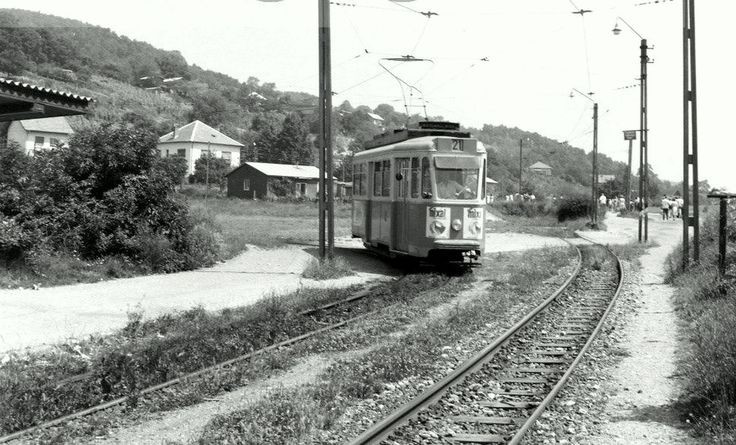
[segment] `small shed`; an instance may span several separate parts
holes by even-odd
[[[528,167],[531,172],[542,174],[547,176],[551,176],[552,172],[552,168],[548,165],[541,162],[537,162]]]
[[[266,199],[280,197],[286,197],[310,199],[317,199],[319,187],[319,169],[313,166],[252,162],[246,162],[227,175],[227,196],[249,199]]]

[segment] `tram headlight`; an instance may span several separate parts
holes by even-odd
[[[454,231],[460,231],[462,228],[462,221],[459,219],[455,219],[454,221],[453,219],[451,226]]]
[[[472,235],[477,235],[481,232],[482,228],[481,224],[480,223],[476,221],[471,224],[469,228]]]
[[[433,234],[436,235],[442,234],[445,230],[446,228],[444,224],[442,222],[438,221],[433,221],[430,226],[430,229]]]

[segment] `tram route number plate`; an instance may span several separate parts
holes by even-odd
[[[437,239],[448,239],[450,230],[450,208],[446,207],[427,207],[427,213],[425,231],[425,236]]]

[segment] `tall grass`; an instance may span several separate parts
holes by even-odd
[[[698,431],[715,442],[726,443],[736,443],[736,279],[731,275],[719,277],[717,271],[717,216],[714,212],[704,220],[701,239],[701,263],[685,270],[681,267],[682,250],[680,246],[668,258],[668,280],[676,287],[675,302],[677,313],[687,326],[682,331],[686,344],[680,363],[680,373],[684,380],[684,391],[680,403],[685,415],[694,422]],[[734,271],[736,257],[732,254],[728,259],[730,274]],[[730,248],[733,249],[733,229],[730,234]]]

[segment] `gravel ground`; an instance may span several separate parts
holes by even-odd
[[[540,444],[688,444],[697,443],[696,439],[688,435],[685,425],[680,422],[672,405],[679,393],[679,385],[676,377],[675,358],[677,346],[677,324],[671,301],[673,289],[663,283],[664,258],[679,241],[680,222],[664,222],[650,218],[650,239],[659,244],[641,258],[641,269],[625,264],[627,277],[624,289],[602,333],[559,397],[537,423],[537,427],[528,437],[527,443]],[[636,219],[608,218],[608,233],[585,233],[590,237],[601,241],[620,240],[636,236]]]
[[[302,278],[301,273],[316,253],[315,248],[297,247],[265,250],[253,248],[228,261],[209,268],[179,273],[154,275],[92,283],[31,290],[27,289],[0,290],[0,353],[10,350],[56,343],[93,334],[109,333],[126,325],[130,311],[142,311],[146,318],[152,318],[163,314],[199,306],[212,310],[248,305],[271,293],[289,293],[301,287],[344,287],[394,275],[395,271],[384,262],[348,244],[346,248],[337,248],[335,253],[349,262],[356,275],[333,280],[317,281]]]

